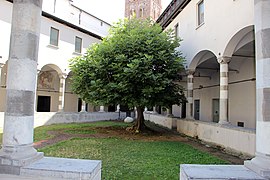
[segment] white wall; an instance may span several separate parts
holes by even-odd
[[[57,22],[52,19],[42,16],[41,23],[39,48],[38,65],[38,69],[41,70],[45,66],[50,64],[50,66],[54,71],[53,73],[55,77],[53,82],[54,86],[53,90],[40,89],[37,92],[37,96],[51,96],[51,111],[56,112],[58,111],[59,87],[59,81],[58,73],[64,73],[68,74],[70,72],[69,67],[69,60],[72,58],[85,53],[87,48],[94,43],[99,43],[100,39],[93,37],[78,30]],[[85,12],[82,12],[77,8],[69,4],[69,0],[58,0],[55,13],[53,11],[54,0],[43,1],[43,10],[55,16],[57,16],[86,30],[101,36],[105,36],[108,32],[109,24]],[[11,21],[12,13],[12,3],[4,0],[0,0],[0,25],[1,29],[0,38],[1,39],[0,46],[0,63],[5,64],[8,59],[10,38]],[[78,98],[76,94],[71,94],[69,85],[67,80],[67,90],[65,102],[65,111],[77,112],[78,106]],[[51,26],[59,30],[59,42],[58,47],[50,45],[50,32]],[[0,111],[4,111],[5,107],[5,86],[0,87]],[[82,54],[75,53],[75,36],[82,38]],[[2,70],[1,85],[5,85],[4,76],[6,65]],[[79,24],[79,13],[81,13],[82,22]]]
[[[183,40],[180,49],[183,53],[186,58],[188,65],[197,53],[203,50],[208,50],[214,53],[218,57],[224,53],[226,46],[230,40],[237,32],[243,28],[248,26],[253,25],[254,16],[253,12],[254,4],[253,0],[210,0],[204,0],[205,8],[205,17],[204,24],[199,27],[197,25],[197,3],[201,0],[192,0],[184,9],[169,25],[166,29],[170,28],[174,29],[174,26],[179,22],[179,35]]]

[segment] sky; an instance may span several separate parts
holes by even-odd
[[[73,0],[74,4],[75,4],[82,9],[99,18],[111,24],[118,21],[118,19],[124,18],[125,2],[125,0]],[[163,10],[166,8],[171,1],[172,0],[162,0],[162,6]]]

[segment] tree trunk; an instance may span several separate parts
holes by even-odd
[[[141,131],[145,129],[144,118],[143,111],[144,113],[144,108],[140,107],[137,107],[137,118],[135,126],[135,130],[137,131]]]

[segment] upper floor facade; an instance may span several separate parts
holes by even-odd
[[[111,25],[104,21],[86,12],[74,5],[68,0],[62,0],[58,1],[52,0],[43,1],[43,7],[41,23],[38,64],[38,69],[40,69],[47,64],[51,64],[54,66],[58,73],[69,73],[69,59],[84,54],[89,46],[94,43],[99,43],[102,38],[106,36]],[[1,29],[0,40],[1,38],[0,47],[0,64],[6,64],[9,54],[9,50],[12,15],[12,8],[13,4],[12,1],[6,0],[0,0],[0,25]]]
[[[196,56],[200,52],[207,50],[211,51],[216,57],[223,56],[230,56],[246,42],[243,41],[250,41],[250,39],[254,39],[254,30],[253,26],[254,22],[254,0],[200,0],[173,0],[158,19],[157,22],[161,24],[164,30],[170,28],[175,30],[177,35],[183,40],[179,48],[183,53],[187,61],[186,69],[194,69],[199,62],[193,63],[191,61],[196,60]]]

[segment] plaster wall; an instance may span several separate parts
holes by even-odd
[[[254,156],[255,154],[255,145],[256,137],[255,130],[248,129],[244,128],[240,128],[232,126],[223,126],[218,124],[206,122],[197,121],[193,120],[178,120],[177,123],[177,131],[186,135],[197,138],[203,141],[211,143],[239,153],[242,153],[249,156]]]
[[[47,64],[53,64],[60,68],[62,72],[68,73],[69,71],[69,60],[72,58],[85,53],[87,48],[93,43],[97,43],[101,41],[88,35],[68,27],[64,25],[47,18],[43,18],[42,20],[41,27],[40,44],[39,57],[39,61],[38,68],[40,69]],[[51,27],[55,28],[59,30],[59,43],[57,47],[55,46],[50,45],[50,33]],[[75,38],[76,36],[82,38],[82,52],[81,54],[75,53]]]

